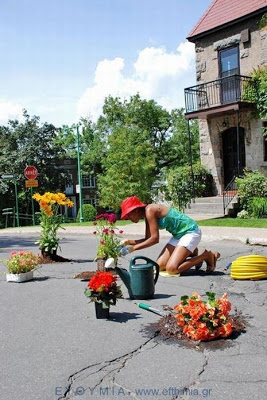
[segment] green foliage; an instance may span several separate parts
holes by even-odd
[[[267,198],[260,198],[256,197],[252,199],[249,205],[249,212],[252,217],[257,218],[266,218],[267,216]]]
[[[144,139],[149,142],[155,155],[155,175],[159,173],[162,166],[162,161],[166,159],[166,154],[168,154],[167,145],[167,140],[170,136],[171,120],[170,114],[153,100],[145,100],[141,99],[139,94],[130,97],[130,100],[122,100],[118,98],[114,98],[110,96],[106,98],[103,108],[103,116],[99,118],[97,126],[100,127],[100,130],[105,131],[107,140],[117,128],[123,128],[126,130],[136,129],[136,134],[142,134]]]
[[[30,117],[25,109],[23,112],[24,121],[13,120],[8,122],[7,126],[0,126],[0,173],[15,174],[18,187],[19,207],[20,213],[29,213],[31,209],[31,202],[30,189],[25,189],[25,183],[24,170],[27,165],[34,165],[37,169],[39,174],[38,176],[39,186],[42,191],[51,191],[65,188],[67,177],[64,171],[58,167],[59,161],[64,152],[60,146],[53,143],[57,133],[55,127],[51,124],[45,123],[40,125],[40,118],[36,116]],[[4,208],[9,206],[15,204],[15,195],[14,184],[8,181],[0,182],[0,196],[1,206]]]
[[[167,189],[167,197],[179,210],[183,210],[190,203],[192,196],[192,189],[193,191],[192,182],[191,169],[188,165],[183,167],[173,168],[168,172],[167,179],[168,184]],[[200,197],[207,196],[212,194],[212,177],[210,173],[203,167],[198,163],[193,166],[194,176],[194,180],[195,196]]]
[[[166,166],[183,166],[190,162],[189,157],[189,143],[188,126],[188,122],[184,116],[184,112],[183,108],[177,109],[171,111],[172,124],[171,131],[171,136],[166,145],[167,149],[167,154],[165,151],[165,155],[163,165]],[[191,143],[192,163],[195,163],[199,161],[200,157],[199,139],[198,122],[197,120],[193,120],[189,123],[191,139]]]
[[[266,27],[267,25],[267,13],[264,13],[259,22],[259,29],[262,29]]]
[[[12,274],[16,274],[25,273],[35,269],[42,260],[40,256],[35,254],[30,251],[27,251],[21,250],[17,252],[15,252],[15,251],[11,253],[9,259],[7,260],[3,260],[4,264],[6,264],[8,272]]]
[[[97,215],[97,211],[96,211],[95,207],[90,204],[85,204],[83,205],[82,206],[82,210],[83,218],[85,222],[93,221],[94,220],[96,215]],[[79,209],[76,220],[79,221],[80,219],[80,209]]]
[[[251,172],[247,171],[244,172],[244,176],[235,179],[238,186],[238,196],[240,200],[240,203],[244,210],[249,211],[250,203],[254,197],[260,197],[264,198],[267,197],[267,178],[262,174],[256,170]]]
[[[266,119],[267,117],[267,65],[254,69],[250,75],[252,79],[245,84],[244,89],[242,96],[242,100],[251,102],[255,103],[256,108],[257,112],[257,116],[261,119]],[[263,133],[266,134],[266,132]]]
[[[41,233],[41,237],[36,242],[36,244],[39,244],[39,248],[44,255],[44,252],[51,254],[56,253],[59,243],[60,239],[57,235],[57,231],[61,226],[62,219],[60,215],[55,214],[51,216],[47,216],[42,209],[40,219]]]
[[[240,219],[247,219],[249,218],[249,214],[248,211],[244,210],[242,210],[238,213],[237,214],[237,218]]]
[[[135,126],[125,128],[121,127],[115,128],[109,138],[108,145],[108,151],[106,157],[103,162],[105,172],[98,176],[98,185],[100,196],[100,204],[103,206],[109,206],[115,210],[119,210],[121,201],[128,196],[135,195],[141,198],[145,201],[149,201],[150,197],[150,189],[155,177],[155,152],[146,134]]]
[[[129,101],[111,97],[106,98],[102,115],[95,126],[101,138],[101,142],[106,144],[102,148],[102,170],[98,175],[98,183],[100,199],[100,204],[118,210],[121,202],[126,196],[137,195],[145,201],[150,201],[152,185],[157,181],[164,180],[163,174],[166,167],[182,166],[188,163],[188,153],[189,149],[188,136],[188,128],[183,109],[175,110],[170,114],[152,100],[142,100],[138,94],[131,97]],[[190,123],[191,127],[191,137],[192,159],[195,161],[199,160],[198,126],[196,121]]]
[[[245,218],[242,219],[238,218],[230,218],[223,217],[225,218],[218,218],[214,219],[202,220],[197,221],[198,225],[201,226],[227,227],[254,228],[267,228],[267,219]]]

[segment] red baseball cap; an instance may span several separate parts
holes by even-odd
[[[121,219],[126,219],[127,215],[128,214],[136,208],[145,207],[148,205],[143,203],[137,197],[133,196],[132,196],[122,201],[121,206],[122,213],[121,214]]]

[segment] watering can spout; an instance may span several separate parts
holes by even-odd
[[[118,274],[125,285],[127,287],[130,297],[132,297],[131,282],[131,277],[128,271],[125,269],[120,268],[116,266],[115,269]]]

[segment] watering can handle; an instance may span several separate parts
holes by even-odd
[[[159,265],[154,261],[144,256],[137,256],[139,255],[132,257],[131,262],[131,263],[135,265],[135,261],[138,260],[138,259],[147,261],[147,263],[151,263],[155,266],[156,270],[156,271],[155,275],[154,280],[155,285],[157,281],[159,276]]]

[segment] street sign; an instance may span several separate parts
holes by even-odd
[[[1,179],[13,179],[14,177],[14,175],[12,174],[2,174],[1,177]]]
[[[25,183],[26,188],[31,187],[38,187],[38,180],[28,179],[30,180],[26,180]]]
[[[31,180],[35,180],[37,178],[38,174],[38,169],[37,171],[36,167],[32,166],[27,166],[24,171],[24,174],[27,179]]]

